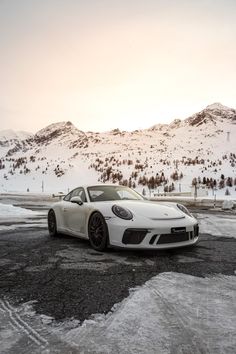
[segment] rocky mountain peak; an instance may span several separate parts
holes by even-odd
[[[74,125],[69,121],[67,122],[64,121],[62,122],[53,123],[38,131],[35,135],[39,137],[40,136],[46,136],[54,132],[59,132],[63,133],[67,131],[69,131],[73,128],[75,128],[76,129]]]
[[[149,130],[152,131],[160,131],[165,130],[168,126],[168,124],[163,124],[160,123],[156,124],[150,127]]]
[[[215,125],[218,121],[222,121],[223,119],[236,120],[236,110],[223,105],[220,103],[214,103],[212,104],[207,106],[206,108],[199,112],[186,119],[186,121],[189,125],[194,126],[199,126],[203,124],[210,123],[214,124]]]
[[[212,104],[207,106],[205,109],[210,110],[215,110],[228,111],[235,110],[231,108],[221,104],[222,103],[216,102]]]
[[[50,125],[42,129],[38,132],[35,135],[35,139],[37,143],[41,143],[48,142],[59,137],[71,136],[78,136],[85,135],[85,133],[79,130],[69,121],[65,122],[64,120],[63,122],[53,123]]]

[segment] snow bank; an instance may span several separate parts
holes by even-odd
[[[19,207],[16,207],[12,205],[0,203],[0,220],[2,219],[17,218],[26,217],[30,217],[35,216],[39,214],[38,212],[33,211]]]
[[[150,354],[183,353],[233,353],[236,345],[235,327],[236,319],[236,304],[234,300],[236,295],[236,276],[220,276],[205,278],[199,278],[177,273],[164,273],[153,278],[141,287],[132,292],[130,296],[114,308],[112,312],[107,315],[96,315],[94,319],[85,321],[80,327],[73,329],[62,335],[61,339],[78,348],[80,352],[93,353],[146,353]]]
[[[236,219],[235,215],[224,215],[216,214],[218,215],[204,214],[197,214],[196,216],[199,223],[200,229],[200,233],[205,233],[210,234],[214,236],[225,237],[231,237],[236,238]]]
[[[235,202],[232,200],[225,200],[222,205],[222,209],[225,210],[230,210],[236,207],[236,202]]]

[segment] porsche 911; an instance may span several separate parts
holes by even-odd
[[[48,228],[50,236],[55,236],[59,234],[68,234],[72,236],[88,239],[92,247],[98,251],[104,251],[108,246],[134,249],[165,249],[195,245],[198,241],[199,235],[199,231],[198,222],[183,204],[152,201],[147,200],[141,195],[134,190],[125,186],[104,184],[100,185],[82,186],[74,189],[65,196],[64,199],[52,205],[48,213]]]

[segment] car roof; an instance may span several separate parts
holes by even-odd
[[[79,188],[81,187],[86,189],[90,187],[99,187],[103,186],[112,187],[127,187],[122,185],[116,184],[108,184],[102,183],[98,184],[97,182],[97,184],[81,185],[74,188],[74,189]]]

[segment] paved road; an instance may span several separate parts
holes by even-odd
[[[95,313],[107,313],[113,305],[128,296],[128,289],[142,284],[153,276],[163,272],[173,271],[201,277],[211,274],[224,274],[231,275],[235,274],[236,264],[235,256],[236,252],[236,239],[230,238],[222,238],[206,234],[201,234],[199,243],[197,247],[165,251],[146,252],[142,251],[123,251],[111,249],[104,253],[100,253],[92,250],[87,242],[67,236],[62,236],[55,238],[49,238],[46,228],[40,227],[25,228],[23,224],[21,229],[0,232],[0,299],[6,299],[15,305],[32,300],[37,300],[34,307],[37,312],[46,315],[51,316],[58,320],[64,320],[72,317],[79,320],[83,320]]]

